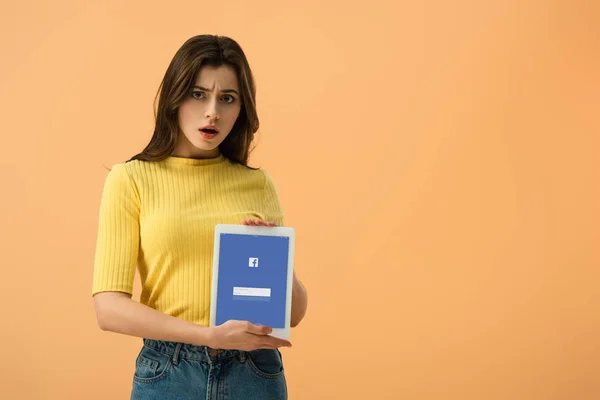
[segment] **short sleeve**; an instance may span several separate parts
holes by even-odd
[[[139,195],[127,171],[125,164],[116,164],[106,177],[102,194],[99,213],[97,239],[94,266],[92,295],[104,291],[119,291],[132,294],[139,249],[139,222],[140,206]]]
[[[265,220],[275,222],[280,226],[284,226],[284,217],[282,208],[278,194],[278,192],[273,181],[270,176],[267,172],[263,170],[263,173],[265,177],[265,181],[263,191],[263,200],[262,205],[264,208]]]

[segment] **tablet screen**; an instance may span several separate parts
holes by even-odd
[[[231,319],[246,320],[256,324],[268,325],[273,328],[284,328],[285,324],[287,277],[288,271],[289,237],[232,234],[222,233],[220,237],[216,324],[219,325]]]

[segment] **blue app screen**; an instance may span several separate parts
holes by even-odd
[[[220,234],[218,287],[216,317],[216,324],[219,325],[231,319],[244,320],[257,324],[267,325],[273,328],[284,328],[285,322],[285,315],[289,245],[289,237],[231,234]]]

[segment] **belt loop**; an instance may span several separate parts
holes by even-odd
[[[246,352],[241,350],[239,352],[239,358],[241,363],[244,363],[246,359]]]
[[[173,354],[172,359],[174,365],[178,365],[179,361],[179,357],[181,348],[183,344],[181,343],[177,343]]]

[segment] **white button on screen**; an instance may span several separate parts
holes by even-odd
[[[240,287],[233,287],[233,296],[240,296],[263,297],[271,297],[271,288],[260,288]]]

